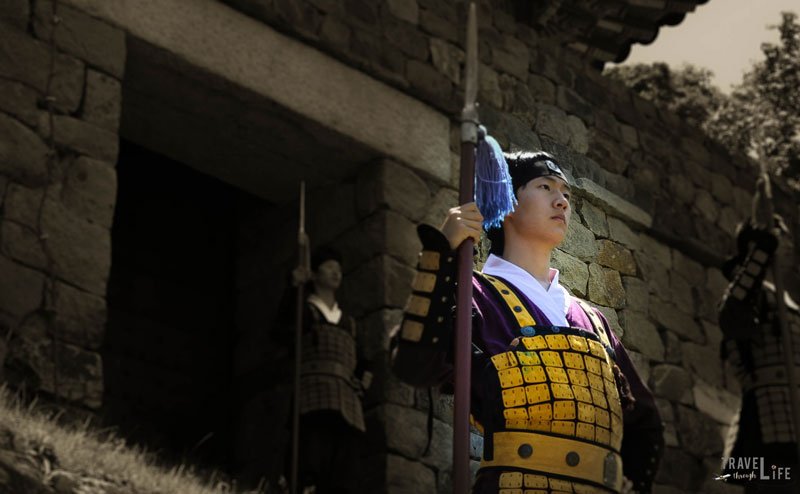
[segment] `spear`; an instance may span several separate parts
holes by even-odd
[[[302,319],[304,306],[304,281],[297,283],[296,291],[295,346],[294,388],[293,403],[292,428],[292,445],[290,489],[293,494],[299,491],[297,483],[299,454],[299,424],[300,386],[301,350],[303,323]],[[310,268],[309,240],[305,230],[305,182],[301,180],[300,187],[299,212],[298,243],[298,265],[297,270],[306,274]]]
[[[455,374],[453,464],[453,486],[455,494],[466,494],[470,489],[469,446],[470,433],[469,424],[470,402],[472,324],[471,314],[472,298],[473,240],[469,237],[458,247],[458,278],[455,347]],[[463,204],[473,201],[474,191],[475,152],[478,138],[477,83],[478,54],[476,8],[474,1],[470,1],[467,28],[466,49],[465,100],[461,115],[461,142],[459,204]]]
[[[778,321],[781,331],[783,359],[787,374],[791,411],[790,417],[793,424],[794,438],[798,453],[798,458],[800,458],[800,413],[800,396],[798,392],[798,386],[796,370],[794,365],[793,336],[788,320],[782,272],[781,261],[776,248],[771,267],[772,270],[778,316]],[[762,145],[758,147],[760,174],[764,184],[763,190],[766,201],[768,223],[767,228],[773,228],[775,210],[770,179],[767,167],[767,154]]]

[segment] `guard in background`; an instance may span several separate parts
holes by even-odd
[[[362,398],[372,379],[369,364],[361,355],[358,346],[355,320],[341,310],[336,300],[336,293],[342,282],[341,256],[335,251],[324,247],[311,256],[310,271],[301,267],[294,270],[292,276],[294,285],[305,283],[311,288],[303,306],[299,407],[299,433],[298,492],[322,494],[348,494],[358,492],[359,464],[365,431]],[[290,345],[294,341],[291,304],[284,303],[279,324],[281,340]]]
[[[727,482],[745,485],[745,493],[800,493],[797,438],[794,425],[787,365],[783,351],[785,343],[779,316],[775,284],[765,280],[767,268],[773,263],[780,235],[787,230],[780,217],[767,212],[765,182],[762,178],[757,185],[753,217],[737,227],[737,254],[723,265],[723,272],[730,281],[719,307],[719,324],[724,336],[721,345],[722,358],[731,365],[742,388],[741,410],[731,426],[725,450],[723,472]],[[791,340],[791,364],[795,373],[800,372],[800,314],[797,304],[785,293],[786,318]],[[741,478],[754,470],[744,466],[754,458],[765,460],[763,468],[756,468],[757,479]],[[788,467],[789,482],[778,477],[777,468]],[[762,470],[769,480],[761,479]]]

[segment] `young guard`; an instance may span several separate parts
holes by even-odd
[[[512,213],[502,216],[488,232],[493,247],[481,273],[473,273],[473,335],[471,417],[484,436],[483,457],[472,492],[480,494],[649,492],[663,448],[663,426],[652,395],[639,378],[627,354],[601,313],[569,294],[559,283],[559,272],[549,267],[552,250],[564,239],[572,215],[570,183],[553,156],[542,152],[525,152],[505,155],[516,205]],[[452,380],[453,317],[456,277],[456,248],[469,236],[477,242],[487,223],[474,202],[450,210],[440,230],[423,224],[417,229],[423,245],[416,277],[399,334],[393,369],[400,378],[416,386],[442,385]]]

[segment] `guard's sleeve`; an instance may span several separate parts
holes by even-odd
[[[357,365],[354,374],[360,385],[363,391],[368,390],[371,386],[373,380],[374,364],[372,360],[368,358],[364,349],[363,333],[359,329],[357,324],[353,318],[348,315],[349,323],[353,332],[356,336],[356,347]]]
[[[739,247],[739,255],[732,269],[731,280],[722,297],[719,307],[719,325],[726,340],[744,340],[752,338],[758,324],[758,308],[759,296],[766,273],[767,268],[771,262],[778,245],[778,240],[776,236],[767,230],[754,228],[747,223],[737,237],[737,243]]]
[[[404,310],[404,317],[400,329],[395,337],[392,367],[395,374],[403,381],[418,387],[438,386],[448,381],[453,373],[452,355],[453,341],[453,312],[457,273],[456,252],[452,250],[444,234],[434,227],[422,224],[417,229],[422,245],[411,294]]]
[[[664,426],[655,399],[635,368],[625,348],[610,328],[604,316],[597,311],[604,323],[605,329],[615,353],[615,361],[626,381],[634,401],[632,408],[623,411],[623,439],[621,451],[624,475],[634,484],[634,489],[640,493],[650,493],[664,450]],[[637,328],[625,328],[634,332]]]

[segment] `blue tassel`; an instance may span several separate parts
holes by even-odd
[[[476,164],[475,169],[476,181],[475,194],[477,206],[484,218],[483,224],[484,230],[500,227],[505,216],[513,211],[517,202],[513,192],[512,182],[507,165],[501,149],[496,140],[488,135],[485,126],[479,126],[478,133],[478,143],[476,151]]]

